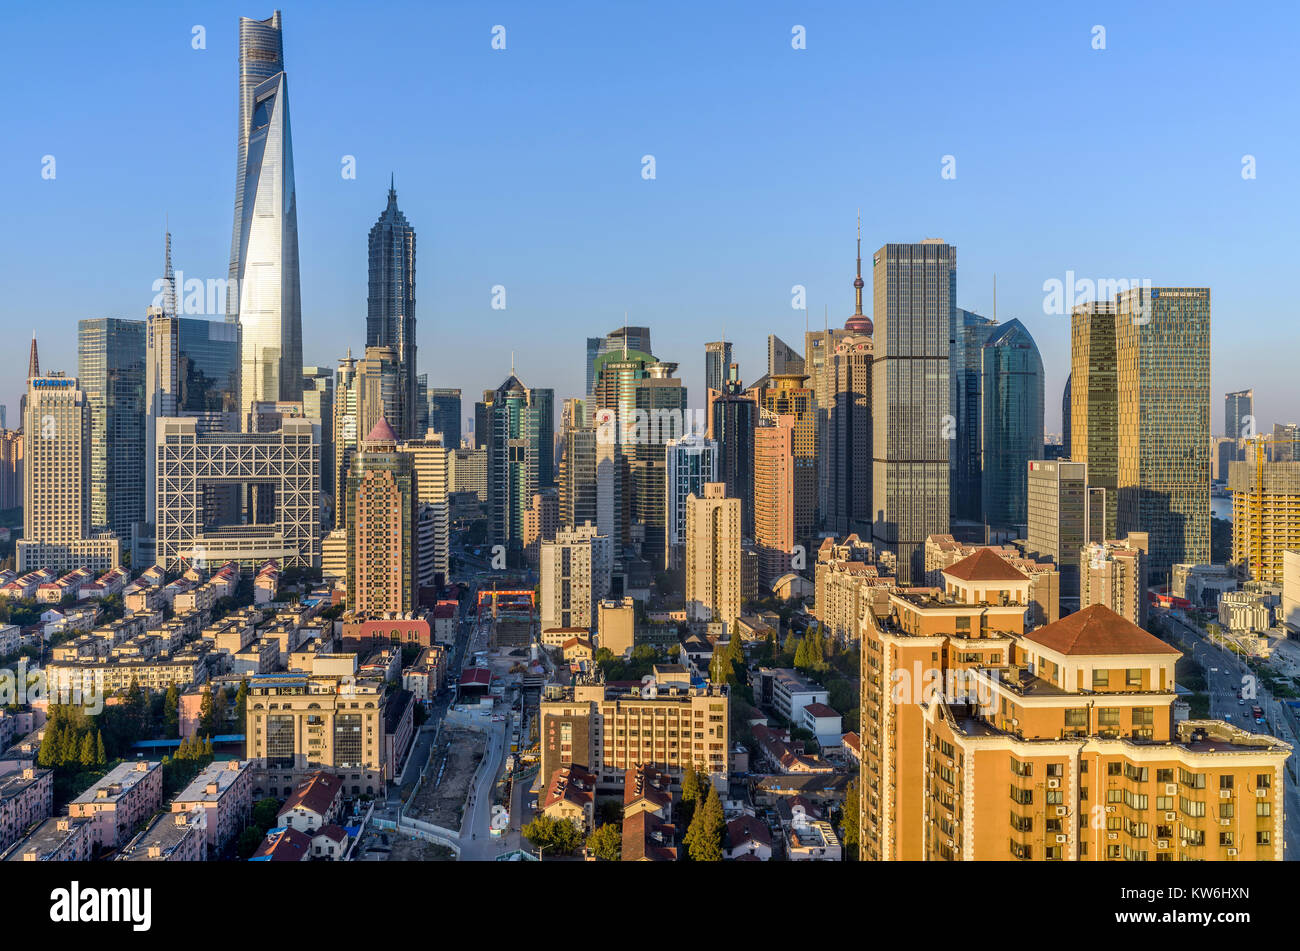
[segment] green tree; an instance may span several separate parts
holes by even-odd
[[[243,830],[239,837],[237,847],[239,856],[243,859],[250,858],[257,849],[265,836],[264,832],[259,830],[256,826],[250,825]]]
[[[107,759],[104,741],[102,731],[96,731],[96,743],[95,762],[96,766],[102,768],[107,765]]]
[[[588,836],[586,844],[588,851],[603,861],[621,861],[621,844],[622,836],[620,828],[616,825],[611,823],[607,823],[600,826]]]
[[[78,765],[88,769],[94,766],[95,760],[95,745],[93,736],[89,733],[85,733],[81,740],[77,761]]]
[[[247,700],[249,689],[248,679],[244,678],[240,683],[239,687],[236,694],[236,727],[235,732],[238,733],[244,732],[244,725],[246,720]]]
[[[846,856],[856,858],[858,854],[859,834],[859,815],[860,795],[858,780],[854,779],[847,785],[841,820],[841,839],[846,848]]]
[[[708,792],[703,802],[695,812],[683,841],[687,847],[690,860],[700,862],[722,860],[723,835],[725,828],[725,819],[723,809],[715,787],[710,782]]]
[[[166,738],[175,738],[179,736],[179,708],[180,694],[177,685],[173,682],[168,688],[165,694],[163,710],[163,727]]]
[[[254,806],[252,814],[252,822],[260,831],[260,835],[264,836],[266,832],[277,824],[280,805],[279,800],[273,797],[266,797],[259,800]]]

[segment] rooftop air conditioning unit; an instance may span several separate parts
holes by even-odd
[[[1060,784],[1060,780],[1055,778],[1050,778],[1047,782],[1047,787],[1050,789],[1055,789],[1059,788]]]

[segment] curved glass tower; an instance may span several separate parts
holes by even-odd
[[[240,20],[240,82],[239,173],[237,188],[227,319],[237,320],[240,327],[240,416],[246,420],[248,406],[257,401],[299,401],[302,390],[301,312],[296,207],[286,75],[283,66],[279,11],[266,21]]]
[[[1032,337],[1019,320],[1011,320],[997,328],[983,346],[981,379],[983,502],[984,522],[994,530],[1013,531],[1023,536],[1027,522],[1027,493],[1028,461],[1043,459],[1044,431],[1044,373],[1040,354]]]

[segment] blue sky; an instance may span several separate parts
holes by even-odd
[[[283,3],[302,262],[304,363],[330,364],[364,344],[367,231],[384,207],[390,170],[396,174],[399,203],[418,231],[417,309],[421,366],[434,386],[461,386],[467,404],[509,372],[512,351],[524,383],[580,395],[585,338],[629,322],[652,326],[655,354],[680,363],[695,405],[702,401],[703,343],[728,330],[746,381],[763,373],[769,331],[802,349],[805,313],[791,309],[791,285],[804,284],[813,326],[851,314],[855,210],[862,208],[864,256],[886,242],[941,237],[957,246],[959,305],[991,315],[995,273],[998,318],[1019,317],[1038,342],[1047,371],[1047,430],[1057,431],[1069,350],[1068,319],[1043,314],[1044,282],[1055,277],[1131,278],[1212,288],[1212,427],[1222,427],[1222,392],[1254,385],[1261,424],[1300,418],[1295,260],[1300,164],[1293,59],[1300,19],[1296,4],[945,3],[366,4]],[[273,8],[245,4],[77,3],[9,8],[0,42],[0,78],[9,92],[0,180],[6,226],[0,230],[0,322],[11,345],[0,352],[0,399],[16,414],[31,328],[38,331],[43,367],[76,371],[76,320],[90,316],[142,317],[161,269],[164,215],[170,217],[176,267],[197,278],[225,278],[232,225],[238,16],[268,17]],[[491,309],[492,286],[506,286],[506,310]],[[806,27],[807,49],[791,49],[793,26]],[[206,50],[192,49],[192,26],[206,27]],[[506,27],[506,50],[491,49],[494,25]],[[1258,177],[1242,179],[1242,156],[1254,155]],[[1092,49],[1094,24],[1106,27],[1106,50]],[[356,180],[340,175],[344,155],[356,156]],[[656,179],[642,180],[644,154],[655,156]],[[943,156],[955,156],[956,179],[941,178]],[[41,178],[44,155],[55,156],[56,178]]]

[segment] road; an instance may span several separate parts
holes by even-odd
[[[1178,646],[1192,656],[1205,672],[1210,703],[1210,718],[1226,720],[1239,728],[1255,733],[1275,736],[1300,750],[1300,743],[1280,709],[1280,704],[1238,655],[1223,649],[1208,640],[1203,631],[1186,620],[1180,613],[1170,611],[1162,613],[1172,624],[1172,629],[1179,642]],[[1285,771],[1284,859],[1300,860],[1300,788],[1292,777],[1290,769]],[[1265,712],[1267,723],[1258,725],[1250,714],[1250,707],[1257,703]],[[1252,687],[1258,697],[1253,701],[1239,702],[1236,691]],[[1294,751],[1289,765],[1294,766],[1297,758]],[[1249,699],[1250,689],[1245,689],[1245,696]]]

